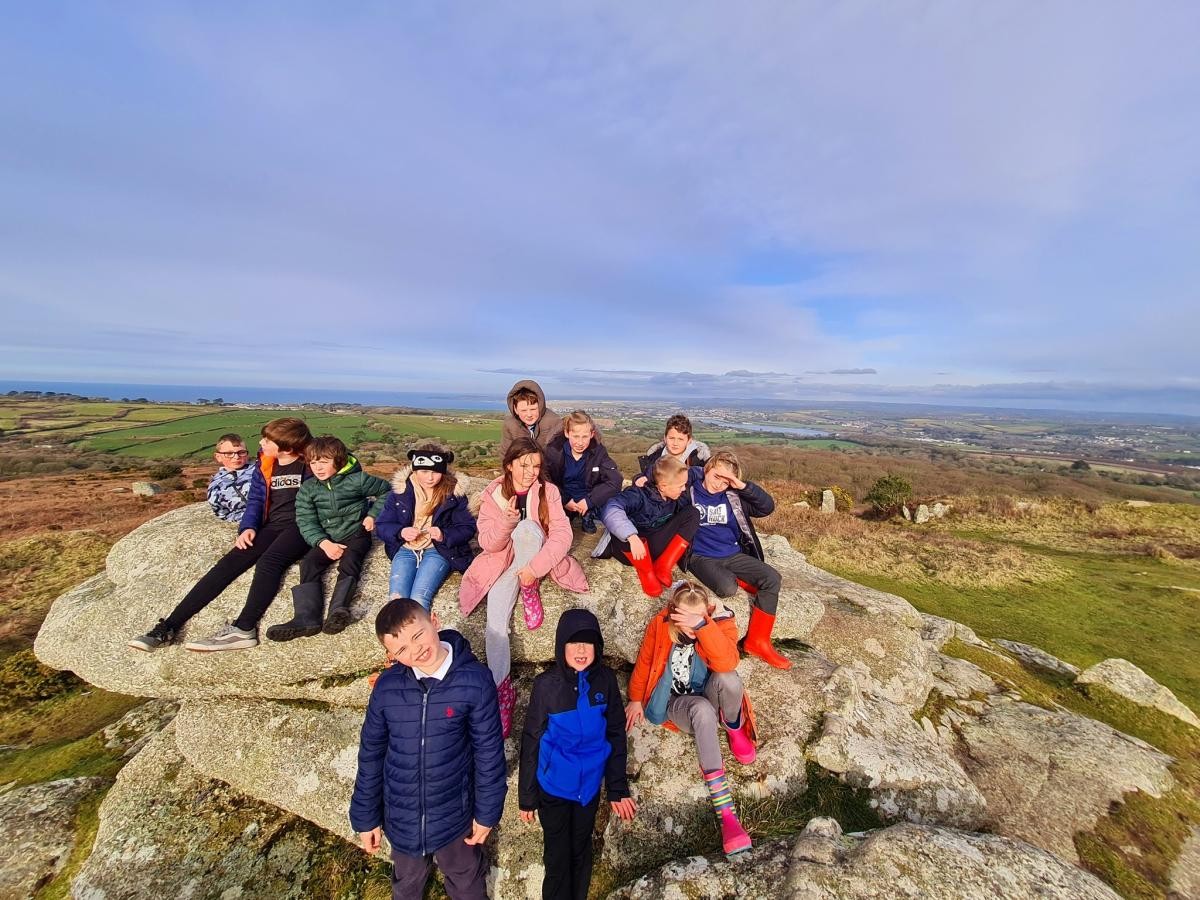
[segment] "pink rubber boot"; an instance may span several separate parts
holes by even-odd
[[[544,622],[544,609],[541,601],[539,584],[536,580],[533,584],[520,586],[520,594],[526,626],[530,630],[536,630]]]
[[[498,703],[502,729],[502,738],[508,738],[511,731],[513,714],[516,702],[516,693],[509,675],[497,687]]]
[[[756,747],[746,732],[744,717],[738,728],[732,728],[727,724],[723,723],[726,730],[730,751],[738,762],[744,766],[754,762],[756,758]]]
[[[721,831],[723,850],[726,856],[732,856],[751,849],[751,840],[738,819],[723,768],[702,773],[709,792],[712,803],[718,818]]]

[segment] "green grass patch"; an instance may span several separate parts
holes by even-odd
[[[112,785],[107,785],[98,789],[80,804],[73,824],[75,833],[75,844],[63,867],[53,879],[41,887],[33,896],[33,900],[66,900],[71,897],[71,882],[81,869],[91,853],[99,827],[99,808]]]
[[[0,753],[0,784],[12,783],[16,787],[68,778],[97,776],[113,778],[123,765],[122,749],[107,749],[102,735],[98,732],[73,740],[63,740],[19,750],[12,750]]]
[[[76,681],[78,686],[36,704],[19,706],[8,702],[0,716],[0,745],[34,744],[83,738],[115,721],[145,700],[86,686]]]

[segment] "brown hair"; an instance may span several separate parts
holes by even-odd
[[[575,410],[563,418],[564,426],[564,432],[569,431],[571,427],[576,426],[586,425],[594,429],[595,426],[592,417],[585,410]]]
[[[422,515],[432,515],[447,498],[451,496],[457,484],[456,476],[448,467],[439,482],[433,486],[428,508],[422,511]],[[424,455],[440,455],[445,457],[448,453],[445,447],[432,443],[426,443],[414,448],[412,452]]]
[[[679,413],[671,416],[667,421],[664,431],[664,436],[668,430],[674,429],[689,437],[692,436],[693,430],[690,420],[686,415]]]
[[[706,473],[719,464],[725,465],[731,469],[736,478],[741,479],[742,475],[741,464],[733,450],[729,448],[720,448],[713,453],[703,466]]]
[[[654,462],[652,472],[655,485],[659,486],[682,473],[687,473],[688,467],[684,463],[667,453]]]
[[[335,436],[329,435],[323,435],[313,439],[307,446],[305,450],[305,458],[310,462],[317,459],[328,458],[333,460],[336,471],[340,470],[346,463],[349,457],[349,451],[345,443]]]
[[[406,598],[396,598],[387,602],[380,610],[376,617],[375,624],[376,635],[380,640],[386,635],[398,637],[401,630],[412,622],[420,620],[431,621],[430,613],[417,601]]]
[[[537,394],[532,390],[528,388],[524,388],[514,393],[511,398],[510,405],[511,410],[515,415],[515,408],[517,403],[521,401],[531,402],[540,407],[540,402]]]
[[[510,467],[518,458],[531,454],[536,454],[544,461],[542,449],[532,438],[522,436],[513,441],[504,455],[502,463],[503,479],[501,487],[505,497],[513,497],[517,494],[513,481]],[[545,534],[549,536],[549,509],[546,501],[545,480],[540,470],[536,481],[539,486],[539,507],[538,514],[539,522]]]
[[[270,440],[276,444],[281,451],[298,454],[303,454],[308,444],[313,437],[306,423],[301,419],[293,417],[285,417],[272,420],[261,429],[261,436]]]
[[[668,599],[665,613],[669,632],[673,643],[678,643],[682,632],[670,618],[671,614],[682,608],[693,609],[703,606],[707,614],[711,614],[716,606],[707,592],[697,581],[685,580],[677,585],[671,592]]]
[[[221,435],[214,444],[214,448],[219,448],[221,444],[226,443],[237,445],[245,446],[245,442],[242,436],[233,432]]]

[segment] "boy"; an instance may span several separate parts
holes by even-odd
[[[508,414],[503,421],[500,454],[502,459],[513,440],[522,436],[532,437],[543,450],[550,441],[562,431],[563,423],[558,414],[546,407],[544,394],[537,382],[530,380],[520,380],[509,390],[507,397]]]
[[[216,443],[214,457],[219,467],[207,486],[207,500],[216,517],[225,522],[238,523],[246,507],[248,492],[254,469],[250,464],[249,455],[242,437],[235,433],[228,433],[221,436]]]
[[[474,657],[469,644],[456,630],[439,631],[438,618],[412,599],[391,599],[378,613],[375,631],[392,665],[381,673],[370,696],[361,735],[356,781],[350,806],[350,821],[367,853],[377,852],[383,830],[392,846],[394,900],[420,898],[428,878],[431,855],[441,870],[451,900],[483,900],[487,897],[482,845],[501,817],[506,789],[506,769],[496,690],[490,671]]]
[[[285,641],[320,633],[338,634],[352,622],[350,604],[361,573],[363,560],[371,547],[374,518],[382,509],[391,487],[389,482],[365,472],[340,439],[326,434],[315,439],[306,447],[306,457],[314,477],[302,486],[296,499],[296,518],[301,535],[311,548],[301,561],[301,583],[292,590],[294,609],[293,620],[267,628],[268,640]],[[324,602],[321,576],[333,562],[338,562],[338,573],[331,597],[328,614],[322,625]],[[373,498],[376,507],[367,515],[367,506]]]
[[[302,419],[289,417],[271,420],[261,430],[260,453],[253,470],[246,506],[239,523],[239,534],[232,549],[203,576],[169,615],[148,632],[128,642],[128,647],[149,652],[174,642],[178,631],[188,620],[219,596],[238,577],[254,566],[255,572],[246,602],[238,617],[209,638],[186,642],[185,649],[202,652],[244,649],[258,645],[257,624],[275,597],[287,568],[302,557],[308,548],[295,523],[295,499],[303,480],[310,475],[303,454],[312,436]]]
[[[639,466],[642,474],[633,481],[636,486],[643,486],[650,476],[650,471],[656,461],[666,455],[676,458],[686,466],[701,465],[710,458],[710,450],[706,444],[692,438],[693,429],[689,418],[681,413],[670,416],[666,424],[663,441],[656,443],[649,448],[646,455],[639,457]]]
[[[545,873],[542,888],[542,899],[586,900],[592,872],[592,839],[602,779],[614,814],[627,821],[633,818],[637,807],[629,792],[626,770],[627,745],[624,710],[615,673],[602,661],[603,641],[597,619],[588,609],[570,609],[563,612],[556,629],[556,667],[538,675],[533,684],[521,744],[518,785],[521,820],[530,825],[540,815],[543,832]]]
[[[622,478],[616,465],[598,439],[592,418],[585,411],[575,410],[564,419],[564,432],[556,436],[549,444],[544,455],[545,476],[559,488],[568,517],[581,516],[581,528],[586,533],[594,533],[596,529],[595,520],[603,506],[621,489]]]

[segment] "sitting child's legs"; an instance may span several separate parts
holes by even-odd
[[[485,632],[485,651],[489,668],[497,685],[507,677],[511,669],[509,632],[512,613],[518,597],[519,583],[517,572],[528,564],[540,549],[545,538],[539,524],[525,519],[515,527],[512,534],[514,557],[512,564],[497,580],[488,592],[487,609],[487,622]]]
[[[401,545],[392,559],[389,582],[389,593],[392,598],[410,598],[418,566],[417,553]]]
[[[717,729],[718,725],[716,707],[705,695],[679,695],[671,698],[667,708],[667,718],[682,732],[694,736],[701,768],[707,772],[723,769],[723,764]]]
[[[246,601],[234,624],[237,628],[248,631],[255,629],[276,595],[287,569],[303,557],[309,548],[295,525],[289,525],[277,537],[259,559],[256,565],[252,582]]]
[[[720,711],[722,719],[725,723],[735,725],[739,723],[744,691],[743,684],[737,672],[710,672],[704,691],[704,695],[712,706]]]
[[[779,572],[772,566],[746,553],[738,553],[724,560],[725,567],[735,576],[756,588],[757,592],[753,600],[754,605],[770,615],[776,614],[781,586],[781,577]]]
[[[423,552],[414,573],[414,578],[410,586],[411,593],[406,595],[422,604],[426,610],[430,610],[434,596],[449,574],[450,563],[434,549],[430,548]]]
[[[720,558],[706,557],[694,554],[689,558],[687,571],[717,596],[724,599],[734,596],[738,588],[737,577],[726,564],[728,558]]]

